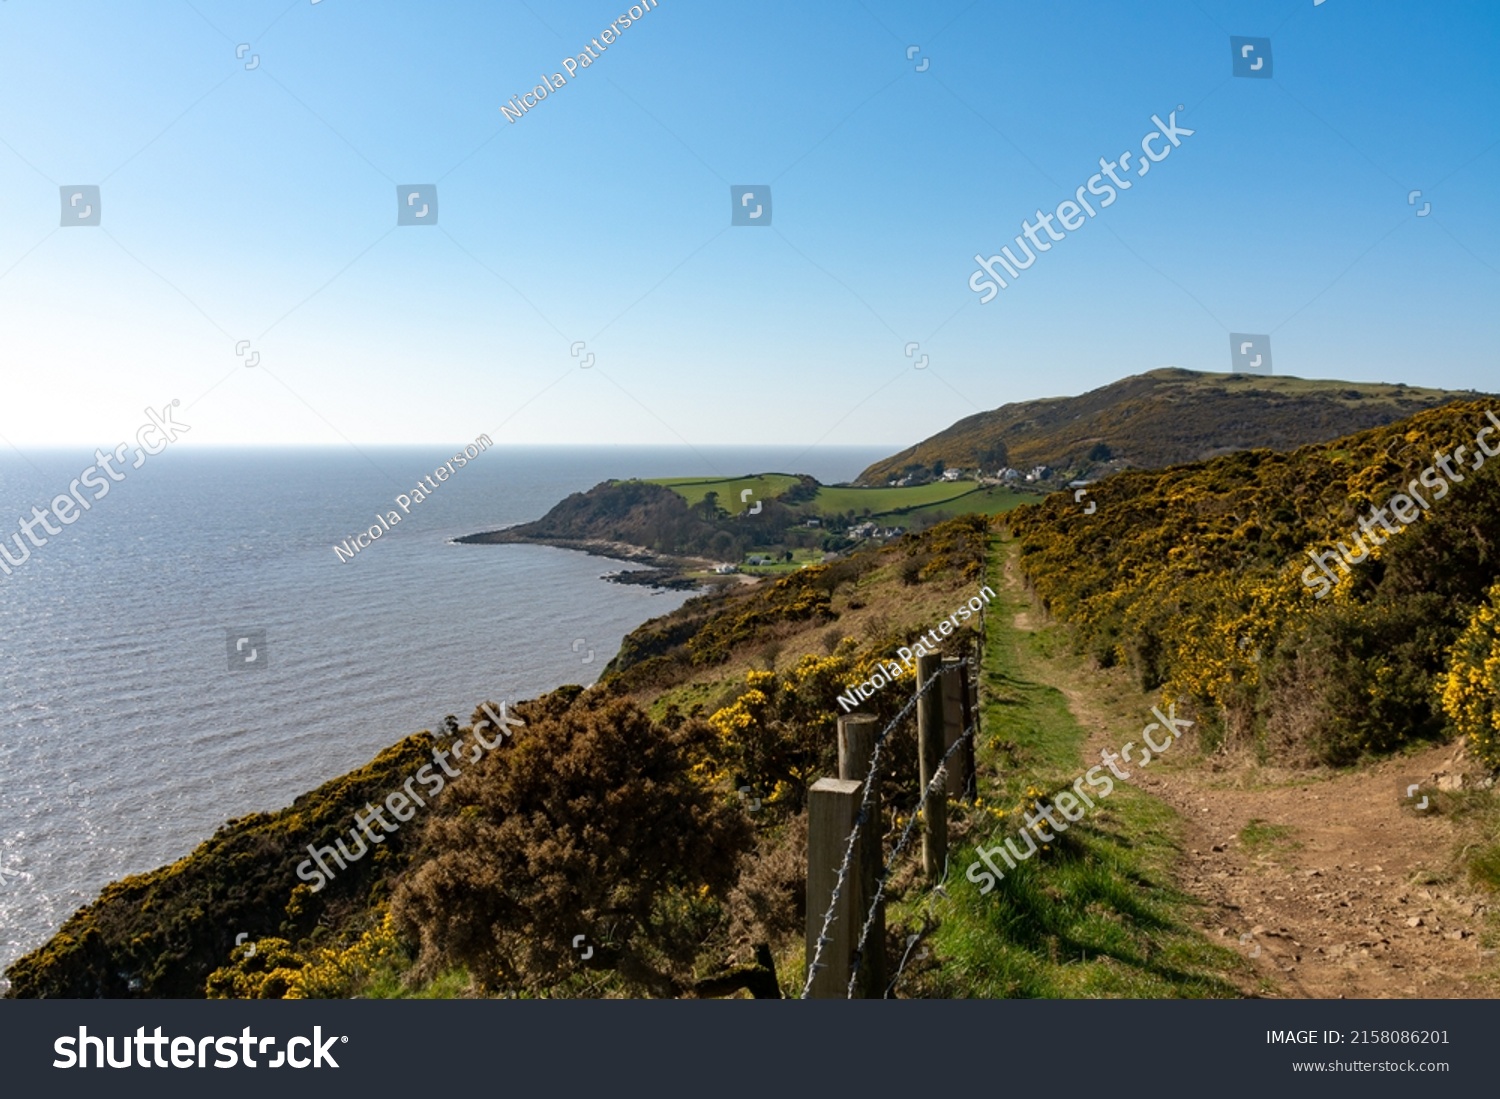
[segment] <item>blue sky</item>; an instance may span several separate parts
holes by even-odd
[[[487,432],[499,443],[908,444],[976,411],[1016,400],[1081,392],[1157,366],[1228,370],[1230,332],[1270,334],[1277,374],[1495,390],[1500,217],[1485,190],[1500,169],[1496,66],[1500,12],[1492,3],[1274,2],[1026,3],[828,0],[741,5],[665,0],[514,125],[499,106],[558,71],[627,8],[615,0],[486,3],[397,0],[159,0],[147,3],[6,1],[0,15],[0,434],[17,448],[108,445],[133,435],[146,407],[181,399],[186,445],[449,443]],[[975,253],[994,254],[1039,207],[1049,211],[1178,106],[1192,137],[986,305],[967,286]],[[1232,78],[1230,35],[1271,37],[1274,78]],[[731,185],[771,185],[771,227],[730,226]],[[397,227],[397,186],[437,184],[437,226]],[[60,228],[61,187],[100,185],[101,226]]]

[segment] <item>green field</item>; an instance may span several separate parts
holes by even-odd
[[[960,497],[914,508],[898,514],[883,514],[877,518],[892,525],[905,526],[913,516],[942,512],[952,515],[969,514],[995,515],[1005,513],[1027,502],[1036,502],[1042,498],[1038,495],[1023,493],[1007,488],[996,486],[977,489]]]
[[[1000,514],[1036,497],[999,487],[983,488],[968,480],[899,487],[822,486],[812,501],[796,505],[795,509],[808,515],[825,516],[852,512],[889,525],[904,526],[909,515],[940,510],[954,515],[971,513]],[[734,515],[752,506],[754,501],[772,499],[797,484],[799,479],[789,474],[769,473],[729,478],[654,478],[645,482],[673,489],[691,506],[699,504],[710,490],[718,494],[719,506]],[[754,494],[742,502],[741,494],[748,489]]]
[[[908,509],[952,500],[975,491],[978,487],[974,482],[957,481],[898,487],[822,487],[807,510],[823,515],[852,511],[862,515],[866,509],[873,515]]]
[[[798,478],[788,474],[769,473],[733,478],[666,478],[644,479],[646,483],[659,485],[672,489],[685,499],[690,507],[699,504],[710,490],[717,493],[719,506],[732,514],[753,506],[755,500],[766,500],[774,498],[797,484]],[[740,494],[748,488],[754,494],[742,503]]]

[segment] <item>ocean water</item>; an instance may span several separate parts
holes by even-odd
[[[626,633],[689,596],[600,580],[620,563],[548,546],[456,546],[452,537],[536,519],[563,497],[611,477],[738,474],[769,470],[808,472],[828,484],[852,478],[886,448],[492,448],[455,473],[388,533],[346,562],[331,549],[396,506],[392,502],[462,447],[444,449],[168,450],[132,470],[100,500],[0,581],[0,968],[46,940],[69,915],[111,881],[181,858],[229,818],[287,805],[299,794],[366,762],[379,750],[454,713],[464,722],[479,701],[531,698],[565,683],[591,683]],[[89,450],[11,452],[0,447],[0,539],[9,539],[34,505],[45,507],[94,461]],[[235,637],[253,634],[254,664],[230,655]]]

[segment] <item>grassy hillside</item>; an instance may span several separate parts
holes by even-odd
[[[680,496],[691,506],[701,504],[708,492],[716,493],[720,505],[732,514],[752,508],[755,502],[775,499],[800,483],[801,478],[788,474],[767,473],[733,478],[667,478],[645,479],[645,483],[667,487]],[[747,499],[742,498],[742,493],[748,489],[753,495]]]
[[[899,487],[822,486],[808,507],[818,514],[842,513],[851,510],[859,514],[882,515],[924,506],[954,501],[974,491],[977,487],[974,483],[954,481]]]
[[[828,486],[786,474],[767,473],[727,479],[661,478],[644,482],[665,487],[680,495],[690,506],[701,505],[709,491],[716,493],[719,506],[734,516],[750,509],[756,501],[778,500],[802,516],[828,517],[850,513],[892,525],[909,513],[928,508],[945,510],[950,514],[994,514],[1019,505],[1032,497],[1000,487],[984,493],[974,481],[941,481],[909,486]],[[814,490],[791,493],[800,484]],[[740,497],[745,489],[754,494],[746,500]]]
[[[913,467],[983,468],[991,472],[1004,465],[1022,469],[1045,465],[1062,471],[1064,478],[1097,476],[1127,468],[1159,468],[1258,447],[1287,450],[1385,424],[1452,401],[1476,395],[1405,386],[1159,369],[1123,380],[1076,397],[1060,397],[1013,404],[965,418],[936,435],[867,468],[858,478],[861,484],[883,485]]]
[[[946,514],[950,515],[971,514],[991,516],[1004,514],[1037,499],[1034,493],[1022,492],[999,486],[990,486],[975,488],[971,486],[971,491],[951,499],[911,508],[893,517],[892,524],[903,524],[921,520],[930,514]]]

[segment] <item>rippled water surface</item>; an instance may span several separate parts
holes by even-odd
[[[768,470],[807,471],[827,483],[853,478],[881,449],[496,448],[454,474],[379,541],[342,563],[331,548],[396,506],[391,501],[452,455],[452,447],[279,451],[170,450],[147,461],[0,582],[0,968],[43,941],[111,880],[183,857],[228,818],[287,805],[300,793],[368,761],[378,750],[453,713],[465,720],[478,701],[532,697],[567,682],[591,683],[627,631],[688,597],[598,579],[620,564],[547,546],[454,546],[452,537],[535,519],[563,497],[611,477],[737,474]],[[94,461],[82,450],[0,454],[0,538],[9,538],[34,505],[45,507]],[[229,631],[255,635],[256,662],[231,668]]]

